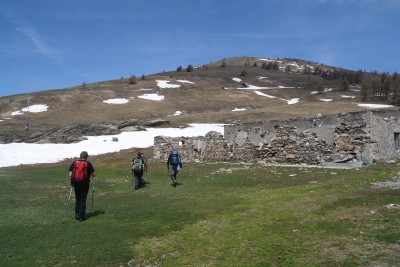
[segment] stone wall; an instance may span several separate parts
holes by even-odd
[[[400,141],[397,141],[399,145],[395,146],[395,137],[400,135],[399,111],[395,110],[389,111],[373,111],[349,113],[333,116],[318,116],[314,118],[300,118],[283,121],[275,121],[229,125],[225,126],[224,136],[217,132],[211,132],[204,136],[189,138],[185,137],[173,138],[159,136],[154,139],[154,157],[166,161],[173,146],[177,148],[184,161],[244,161],[263,160],[269,162],[318,164],[322,162],[338,162],[353,158],[370,164],[374,160],[387,160],[396,158],[400,156]]]

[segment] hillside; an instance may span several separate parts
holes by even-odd
[[[82,85],[64,89],[43,91],[27,94],[0,97],[0,119],[2,142],[12,142],[11,136],[19,136],[18,140],[38,132],[54,131],[61,128],[70,127],[79,124],[113,124],[127,120],[137,120],[137,125],[142,125],[149,119],[163,119],[168,121],[171,126],[179,126],[194,122],[217,122],[221,123],[244,122],[289,118],[299,116],[312,116],[362,110],[357,104],[361,102],[358,84],[352,84],[349,91],[341,91],[341,80],[324,80],[318,75],[305,74],[304,68],[333,68],[314,63],[293,59],[271,60],[253,57],[240,57],[226,59],[195,67],[189,72],[185,65],[181,71],[164,72],[144,77],[137,76],[135,83],[131,83],[129,78],[125,78]],[[31,105],[48,105],[47,112],[20,112],[20,115],[10,115],[20,110]],[[267,62],[278,62],[279,70],[268,70],[261,67]],[[102,101],[123,98],[127,104],[109,104]],[[153,100],[155,96],[165,99],[158,101]],[[29,131],[26,131],[26,125],[29,120]],[[177,88],[165,88],[173,84]],[[318,89],[322,89],[323,93],[317,93]],[[180,116],[171,116],[180,112]]]

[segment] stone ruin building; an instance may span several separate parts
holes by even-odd
[[[374,160],[379,161],[394,160],[400,156],[400,123],[399,119],[400,111],[396,110],[377,110],[373,111],[357,112],[327,116],[319,116],[312,118],[297,118],[284,121],[273,121],[227,125],[224,126],[224,136],[218,132],[209,132],[206,136],[173,138],[161,136],[154,137],[154,158],[166,161],[173,146],[177,147],[184,161],[188,162],[213,161],[263,161],[271,163],[308,164],[326,165],[332,163],[356,162],[360,164],[371,164]]]

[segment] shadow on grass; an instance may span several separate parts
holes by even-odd
[[[88,219],[92,217],[95,217],[99,215],[104,215],[105,213],[105,211],[103,210],[97,210],[90,212],[86,214],[86,219]]]
[[[177,182],[175,187],[183,185],[183,183]],[[170,186],[174,187],[173,183],[170,183]]]

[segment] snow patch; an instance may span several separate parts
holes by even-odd
[[[178,116],[182,114],[182,112],[181,111],[177,111],[172,115],[168,115],[168,117],[173,116]]]
[[[310,94],[327,93],[326,92],[334,91],[333,90],[332,88],[324,88],[322,92],[316,91],[312,91]]]
[[[20,109],[22,110],[12,112],[11,115],[14,116],[19,115],[23,115],[25,111],[26,112],[35,113],[46,112],[48,108],[48,105],[42,104],[35,104],[37,105],[33,105]]]
[[[164,96],[163,95],[155,94],[146,94],[138,96],[138,98],[149,100],[160,101],[164,100]]]
[[[15,111],[11,113],[11,116],[16,116],[25,114],[21,111],[19,110],[17,111]]]
[[[195,84],[195,83],[190,81],[184,80],[177,80],[177,82],[191,84]]]
[[[341,95],[342,98],[349,98],[354,99],[355,97],[355,96]]]
[[[125,98],[115,98],[113,99],[103,100],[104,103],[109,104],[125,104],[129,102],[129,100]]]
[[[389,108],[394,107],[393,105],[377,104],[358,104],[358,106],[368,108]]]
[[[259,91],[255,91],[256,94],[262,96],[264,96],[270,98],[275,98],[277,97],[273,96],[263,93]]]
[[[175,84],[170,84],[170,81],[166,80],[156,80],[157,84],[158,87],[162,89],[175,88],[180,88],[181,85]]]
[[[234,112],[239,111],[244,111],[247,109],[243,108],[236,108],[232,110],[230,110]]]
[[[287,89],[296,88],[294,87],[287,87],[283,86],[273,87],[261,87],[249,84],[245,85],[248,87],[244,88],[236,88],[239,90],[253,90],[270,89],[270,90],[277,89]],[[297,87],[300,88],[302,87]]]
[[[288,104],[290,105],[295,104],[299,102],[300,98],[292,98],[294,99],[287,100]]]
[[[44,144],[18,143],[0,144],[0,167],[18,166],[22,164],[53,163],[61,161],[70,158],[76,158],[82,150],[88,151],[89,155],[98,155],[108,153],[117,152],[124,149],[128,149],[133,147],[142,148],[150,147],[154,145],[154,137],[160,135],[172,137],[189,136],[187,137],[202,136],[211,131],[216,131],[224,135],[224,124],[189,124],[189,127],[181,129],[179,128],[147,128],[146,131],[126,132],[117,135],[97,136],[88,136],[86,140],[78,143],[66,144]],[[118,143],[112,140],[118,138]]]

